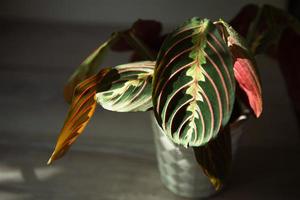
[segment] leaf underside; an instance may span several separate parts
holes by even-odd
[[[254,58],[252,54],[246,44],[243,38],[231,27],[224,21],[216,22],[222,26],[224,31],[227,36],[227,42],[233,57],[234,65],[234,75],[236,80],[240,87],[246,94],[248,98],[249,104],[253,111],[256,117],[258,117],[261,115],[263,107],[262,96],[262,92],[261,85],[258,73],[256,69],[256,63]]]
[[[82,82],[76,86],[68,114],[63,127],[58,138],[54,151],[49,159],[48,164],[50,164],[55,160],[63,156],[69,148],[75,141],[80,134],[81,134],[91,118],[94,113],[96,105],[95,96],[98,83],[102,80],[103,76],[110,70],[108,69],[102,69],[98,74],[90,77]]]
[[[206,19],[192,18],[181,27],[170,34],[161,47],[160,52],[158,56],[153,79],[153,108],[157,120],[166,135],[175,143],[186,146],[202,146],[208,143],[211,139],[215,138],[221,126],[225,126],[228,122],[232,111],[234,100],[235,82],[233,72],[232,59],[228,48],[214,24]]]
[[[141,61],[143,62],[138,62],[121,65],[117,66],[112,70],[104,77],[103,82],[98,88],[96,96],[96,101],[104,108],[108,110],[119,112],[129,112],[146,111],[152,108],[152,79],[155,63],[150,61]]]

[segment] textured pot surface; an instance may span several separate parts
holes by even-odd
[[[194,198],[203,198],[208,197],[214,195],[216,191],[210,182],[208,178],[203,172],[201,168],[197,162],[195,158],[194,153],[192,148],[185,148],[181,146],[176,145],[166,137],[157,123],[153,115],[151,115],[152,123],[156,148],[156,153],[158,161],[158,166],[160,173],[161,179],[164,185],[170,190],[174,193],[180,196]],[[243,125],[239,124],[232,127],[231,131],[232,139],[232,148],[233,158],[234,158],[237,148],[238,141],[242,132]]]

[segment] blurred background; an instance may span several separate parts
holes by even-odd
[[[69,76],[85,57],[114,31],[126,29],[137,19],[153,19],[163,22],[164,31],[169,31],[189,18],[195,16],[229,20],[233,18],[243,6],[249,3],[260,4],[267,3],[287,10],[299,18],[300,10],[298,1],[278,0],[211,0],[207,1],[197,0],[176,1],[172,0],[125,0],[121,1],[113,0],[0,0],[0,7],[0,200],[38,199],[43,200],[74,199],[99,200],[167,200],[182,199],[169,192],[160,181],[156,160],[151,128],[149,113],[114,113],[98,108],[94,117],[84,133],[64,158],[47,167],[46,163],[51,153],[69,106],[63,100],[62,89]],[[259,56],[257,61],[263,84],[265,106],[263,116],[258,120],[251,119],[247,122],[233,170],[233,175],[228,189],[213,199],[300,199],[299,183],[300,167],[299,132],[295,115],[278,64],[270,58]],[[103,66],[113,66],[126,61],[129,53],[111,53]]]

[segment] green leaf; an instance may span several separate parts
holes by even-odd
[[[186,146],[203,146],[217,136],[221,126],[225,126],[229,121],[232,110],[235,97],[235,84],[232,59],[229,49],[219,33],[215,25],[207,19],[192,18],[181,27],[171,33],[162,46],[159,53],[154,73],[153,82],[153,105],[156,118],[161,127],[167,136],[175,143]]]
[[[115,40],[118,39],[119,35],[115,33],[116,34],[112,34],[110,38],[105,42],[101,45],[83,61],[70,77],[64,89],[64,96],[66,101],[70,103],[71,101],[74,90],[77,84],[89,77],[97,73],[102,62],[108,50]]]
[[[127,112],[146,111],[152,108],[152,79],[155,63],[150,61],[141,61],[143,62],[138,62],[121,65],[115,67],[104,77],[103,82],[99,87],[96,96],[96,101],[104,108],[108,110],[120,112]]]
[[[239,137],[239,133],[241,124],[247,119],[249,115],[249,111],[247,107],[238,99],[236,99],[231,118],[229,123],[219,131],[219,133],[217,137],[204,146],[198,147],[193,148],[196,160],[201,167],[203,171],[208,177],[214,187],[217,191],[221,190],[226,183],[230,174],[232,167],[232,153],[234,153],[232,147],[232,141],[237,145],[236,141]]]

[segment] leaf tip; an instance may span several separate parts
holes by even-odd
[[[52,164],[53,162],[53,153],[47,162],[47,164],[48,166]]]
[[[257,104],[252,106],[252,107],[255,117],[258,118],[261,116],[263,108],[262,104],[262,100],[260,100],[260,101],[256,103]]]

